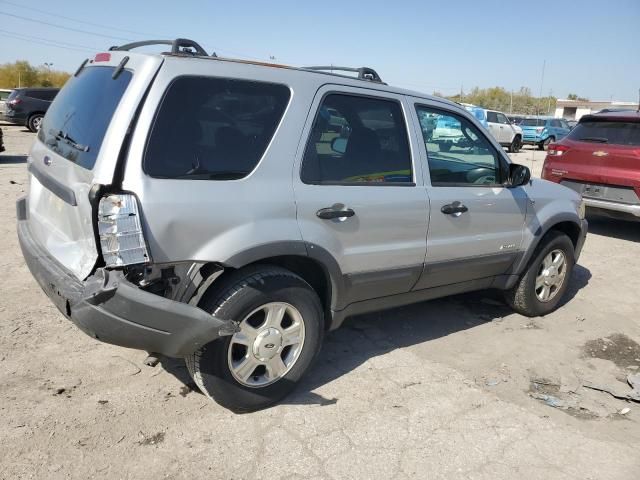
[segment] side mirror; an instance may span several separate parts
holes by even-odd
[[[347,142],[347,138],[339,137],[335,137],[331,142],[331,150],[335,153],[344,154],[346,150]]]
[[[509,164],[509,177],[508,181],[510,187],[516,187],[525,185],[529,183],[531,178],[531,173],[529,168],[523,165],[515,164]]]

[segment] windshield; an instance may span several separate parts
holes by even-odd
[[[82,69],[77,77],[72,77],[56,97],[48,111],[38,134],[38,138],[54,151],[69,160],[87,169],[93,168],[105,134],[112,117],[133,75],[130,71],[124,70],[114,80],[112,77],[115,67],[91,67]]]
[[[544,126],[544,125],[546,121],[545,119],[527,118],[529,119],[523,119],[519,125],[522,126]]]
[[[640,123],[636,122],[605,120],[592,121],[580,122],[570,133],[567,137],[573,140],[620,145],[635,146],[640,146]]]

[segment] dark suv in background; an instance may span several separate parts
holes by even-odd
[[[53,100],[59,91],[59,88],[20,88],[13,90],[6,101],[6,111],[2,120],[12,123],[26,126],[31,132],[37,132],[40,127],[43,118]]]

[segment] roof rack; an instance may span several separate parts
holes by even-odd
[[[358,79],[360,79],[380,83],[384,83],[381,78],[375,70],[371,68],[367,67],[361,67],[357,68],[351,67],[329,66],[310,66],[308,67],[303,67],[303,69],[317,71],[327,71],[331,72],[335,71],[354,72],[358,73]]]
[[[133,49],[151,45],[171,45],[171,54],[198,56],[209,56],[205,50],[196,42],[189,39],[180,38],[173,40],[153,40],[141,41],[130,43],[120,46],[113,46],[108,49],[111,51],[128,51]],[[216,56],[214,52],[213,56]]]

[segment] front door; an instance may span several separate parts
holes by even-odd
[[[342,273],[345,287],[338,305],[332,307],[337,310],[357,301],[409,291],[419,278],[424,263],[428,214],[428,203],[422,180],[415,131],[408,131],[403,97],[365,89],[331,86],[325,86],[317,93],[301,144],[299,166],[294,171],[294,185],[298,222],[310,255],[327,254],[334,258]]]
[[[423,152],[426,160],[427,191],[430,201],[430,217],[425,268],[416,289],[447,285],[473,280],[484,279],[506,273],[521,249],[527,198],[522,187],[509,188],[505,186],[508,163],[502,150],[483,133],[483,129],[465,112],[428,104],[416,103],[417,118],[427,113],[440,116],[447,123],[457,122],[460,137],[447,152],[441,151],[438,145],[425,139]]]

